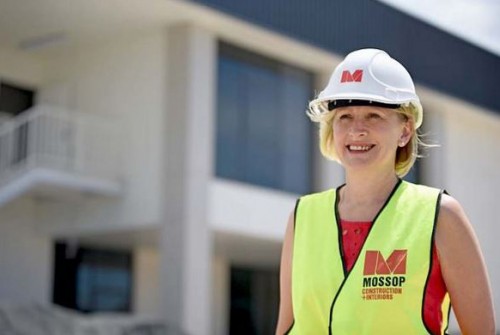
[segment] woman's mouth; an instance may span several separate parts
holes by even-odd
[[[348,145],[347,148],[350,152],[366,152],[373,148],[376,145]]]

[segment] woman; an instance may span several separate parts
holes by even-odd
[[[471,225],[459,203],[453,198],[437,189],[405,182],[400,179],[409,171],[415,161],[420,140],[417,131],[422,122],[422,109],[410,75],[403,66],[382,50],[363,49],[350,53],[333,73],[328,85],[310,105],[309,117],[320,124],[320,147],[323,155],[340,163],[345,169],[346,183],[339,188],[301,197],[289,219],[283,246],[280,277],[281,295],[277,334],[445,334],[447,329],[450,299],[461,330],[464,334],[495,334],[495,324],[491,293],[484,261]]]

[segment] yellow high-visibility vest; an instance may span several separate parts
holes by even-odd
[[[433,236],[438,214],[441,194],[440,190],[403,181],[399,182],[375,218],[361,251],[351,271],[347,272],[342,257],[340,219],[337,211],[338,189],[308,195],[301,198],[296,207],[292,271],[292,296],[294,323],[287,334],[312,335],[328,334],[339,335],[351,335],[430,334],[423,320],[423,303],[425,290],[431,267]],[[440,334],[444,334],[448,324],[449,298],[447,293],[442,306],[443,322]]]

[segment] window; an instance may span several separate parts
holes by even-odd
[[[279,270],[263,270],[244,268],[231,268],[231,292],[230,315],[230,334],[248,335],[261,334],[274,334],[275,328],[277,323],[279,304]]]
[[[216,154],[216,176],[290,192],[302,194],[311,191],[312,178],[311,165],[312,126],[305,114],[307,103],[313,93],[313,76],[305,71],[222,43],[219,49],[218,68],[217,115]]]
[[[132,275],[131,253],[126,251],[107,250],[88,248],[75,247],[59,241],[55,247],[55,266],[53,302],[59,305],[84,312],[113,311],[130,311],[131,307]]]
[[[29,89],[3,82],[0,82],[0,124],[22,113],[33,106],[34,100],[35,92]],[[12,152],[10,162],[0,161],[0,165],[10,164],[14,165],[25,161],[28,155],[28,142],[29,124],[27,123],[21,124],[15,130],[14,140],[13,142],[8,133],[0,134],[0,152],[5,151],[8,147]],[[1,160],[5,159],[5,153],[1,159]]]
[[[13,85],[1,81],[0,86],[0,112],[8,114],[15,116],[19,114],[33,106],[34,98],[34,91]]]

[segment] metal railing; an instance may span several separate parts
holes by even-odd
[[[57,107],[45,105],[40,105],[32,108],[18,116],[0,124],[0,185],[12,180],[30,169],[41,167],[53,169],[63,172],[88,177],[100,178],[110,181],[119,181],[120,175],[120,141],[119,134],[120,128],[115,120],[108,116],[91,114],[65,110]]]

